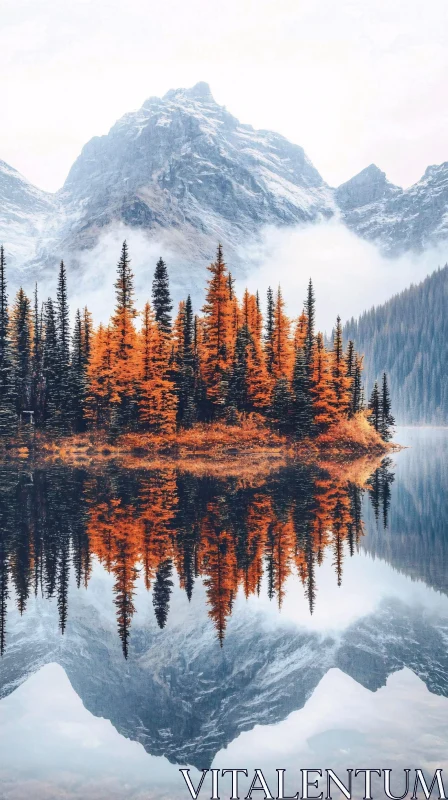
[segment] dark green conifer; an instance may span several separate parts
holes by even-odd
[[[159,627],[163,629],[166,623],[168,615],[170,598],[173,585],[171,578],[173,565],[171,559],[167,559],[159,565],[156,575],[153,591],[153,603],[155,614]]]
[[[12,346],[10,336],[10,331],[7,290],[5,269],[6,263],[3,246],[0,246],[0,253],[0,437],[10,437],[16,435],[18,419],[16,409],[14,370]]]
[[[313,286],[311,278],[310,278],[308,286],[306,299],[304,305],[304,310],[307,318],[306,327],[305,348],[304,346],[306,367],[307,369],[310,382],[311,381],[313,349],[314,348],[315,332],[315,298]]]
[[[44,401],[43,380],[43,310],[39,308],[37,283],[36,283],[34,294],[33,327],[32,358],[31,392],[30,407],[33,410],[36,424],[41,423],[43,416],[43,405]]]
[[[170,334],[171,330],[171,318],[172,304],[170,295],[168,274],[166,265],[161,257],[157,263],[152,286],[152,291],[153,305],[156,321],[161,331],[166,334]]]
[[[30,411],[32,372],[32,336],[31,325],[30,302],[21,287],[17,294],[13,310],[11,329],[12,333],[15,383],[16,407],[17,413],[20,416],[23,410]]]
[[[85,429],[84,411],[87,385],[87,371],[86,350],[84,340],[84,329],[83,322],[79,308],[76,313],[74,329],[72,339],[71,376],[71,410],[72,424],[75,431],[79,432]]]
[[[290,432],[293,424],[292,414],[293,410],[293,397],[287,379],[284,377],[277,380],[274,386],[271,402],[270,415],[273,423],[278,430],[284,433]]]
[[[274,337],[275,323],[274,310],[275,306],[273,293],[271,287],[268,287],[267,294],[267,304],[266,319],[264,340],[265,342],[266,366],[268,373],[272,375],[273,365],[273,359],[274,353],[273,349],[274,345]]]
[[[249,411],[247,376],[247,350],[250,340],[250,334],[246,324],[237,330],[237,333],[234,356],[229,379],[229,387],[227,401],[229,406],[241,412]]]
[[[368,407],[371,413],[369,417],[369,422],[375,429],[378,433],[380,431],[381,413],[381,402],[379,390],[377,380],[375,382],[369,402]]]
[[[346,360],[346,373],[347,377],[353,379],[356,365],[356,355],[353,340],[349,340],[347,347]]]
[[[311,435],[312,423],[312,400],[310,390],[310,384],[306,361],[305,352],[303,348],[299,348],[296,353],[292,383],[293,401],[293,424],[295,436],[300,439],[305,437]]]
[[[58,345],[58,368],[57,381],[58,385],[56,402],[60,421],[61,432],[68,432],[70,427],[71,382],[70,379],[70,328],[69,311],[67,293],[67,286],[66,269],[63,261],[61,261],[59,271],[57,291],[56,318]]]
[[[364,396],[362,384],[362,359],[357,356],[355,365],[353,378],[351,396],[350,415],[352,416],[363,409],[364,405]]]
[[[190,295],[188,295],[184,311],[183,322],[182,362],[179,366],[179,393],[178,416],[179,423],[186,428],[191,427],[194,423],[197,416],[195,392],[195,364],[194,341],[195,337],[193,308]]]
[[[391,413],[391,403],[386,373],[384,372],[383,374],[380,407],[380,416],[379,431],[384,441],[388,442],[392,437],[395,420]]]
[[[133,316],[135,316],[133,301],[134,294],[133,275],[130,264],[131,263],[128,252],[127,242],[124,240],[122,246],[119,262],[117,264],[117,278],[115,283],[116,297],[117,302],[116,309],[121,310],[125,309]]]
[[[59,378],[60,358],[59,343],[58,339],[56,317],[52,300],[49,298],[45,304],[44,319],[44,326],[45,330],[43,356],[44,400],[44,418],[46,427],[56,431],[61,432],[61,422],[59,392],[60,383]]]

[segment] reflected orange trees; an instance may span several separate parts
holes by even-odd
[[[88,587],[95,557],[114,578],[113,588],[118,630],[125,657],[129,654],[136,588],[141,581],[151,594],[154,613],[160,629],[167,624],[172,590],[177,582],[190,600],[197,579],[203,580],[208,610],[221,646],[238,590],[247,598],[265,592],[281,609],[290,576],[296,576],[303,585],[311,614],[317,601],[317,570],[326,553],[330,554],[338,586],[342,583],[344,558],[355,553],[362,533],[361,504],[363,489],[318,467],[291,466],[271,476],[261,485],[230,478],[199,477],[171,468],[160,471],[125,470],[112,466],[97,473],[57,466],[27,474],[5,469],[0,477],[0,647],[4,651],[7,633],[7,602],[14,602],[22,615],[33,594],[55,599],[62,634],[70,622],[69,592]],[[387,465],[369,481],[375,512],[383,505],[383,519],[386,523],[392,477]]]

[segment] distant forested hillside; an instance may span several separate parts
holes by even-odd
[[[381,377],[381,372],[386,371],[389,377],[394,414],[398,423],[448,424],[448,412],[447,344],[448,338],[447,312],[448,304],[448,265],[444,265],[417,286],[413,285],[384,304],[365,313],[356,321],[352,318],[344,327],[344,340],[353,339],[357,350],[365,355],[364,364],[364,378],[366,394],[370,393],[374,380]]]

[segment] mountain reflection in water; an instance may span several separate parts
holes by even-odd
[[[0,471],[0,646],[2,655],[7,645],[7,602],[12,596],[22,616],[32,595],[57,599],[60,633],[65,632],[70,613],[69,600],[70,575],[74,576],[79,591],[88,586],[94,557],[113,575],[117,626],[126,659],[132,645],[131,626],[135,610],[134,601],[136,582],[142,574],[147,591],[152,591],[153,610],[159,627],[164,628],[168,619],[174,574],[190,600],[198,577],[205,585],[208,614],[213,621],[220,644],[224,643],[226,627],[239,587],[247,598],[264,590],[281,609],[287,579],[294,574],[302,583],[311,614],[318,600],[315,565],[321,565],[325,554],[330,553],[336,582],[341,586],[345,558],[354,555],[363,536],[362,495],[367,491],[375,517],[383,530],[387,528],[393,475],[389,457],[373,473],[364,489],[344,476],[343,470],[330,472],[316,466],[292,466],[260,481],[200,477],[172,468],[156,471],[126,470],[112,465],[97,471],[55,465],[29,473],[4,465]]]

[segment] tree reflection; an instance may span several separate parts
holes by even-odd
[[[22,615],[32,593],[55,599],[62,635],[69,621],[69,580],[78,590],[88,586],[95,557],[114,578],[114,597],[118,630],[124,655],[128,656],[137,582],[142,580],[147,591],[151,590],[154,614],[160,629],[167,625],[171,594],[176,580],[190,600],[199,576],[205,586],[208,611],[222,647],[237,592],[241,589],[246,598],[265,592],[281,609],[290,576],[296,575],[303,585],[311,614],[315,608],[318,592],[316,572],[326,553],[330,555],[338,586],[343,582],[344,557],[355,554],[363,531],[360,505],[364,489],[319,467],[293,466],[281,471],[263,482],[197,476],[170,468],[160,471],[122,470],[112,465],[98,472],[56,466],[26,474],[4,468],[0,480],[0,648],[4,651],[7,627],[6,608],[11,595]],[[392,475],[387,462],[369,480],[369,489],[376,516],[387,523]]]

